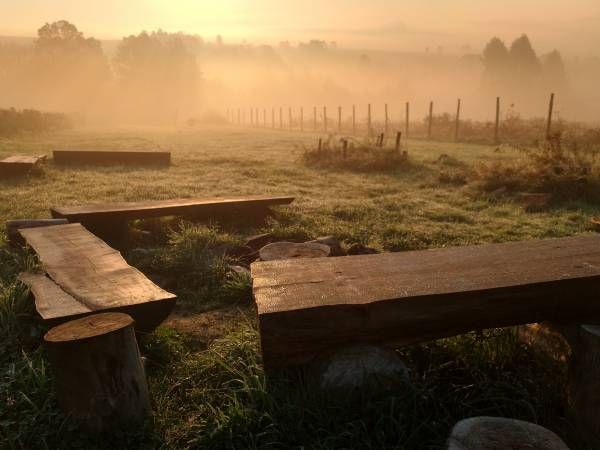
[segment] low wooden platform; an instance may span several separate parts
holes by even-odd
[[[600,324],[600,235],[568,238],[350,257],[258,262],[252,265],[253,290],[258,312],[264,365],[269,368],[300,364],[342,346],[365,343],[395,346],[456,335],[474,330],[546,321]]]
[[[82,206],[52,208],[51,213],[54,218],[65,218],[72,222],[88,223],[93,222],[118,220],[123,221],[146,218],[170,216],[205,216],[216,215],[226,212],[234,212],[238,210],[248,210],[268,208],[272,206],[289,204],[294,201],[294,197],[247,196],[246,197],[211,198],[203,199],[184,199],[157,201],[131,202]]]
[[[68,164],[79,165],[131,165],[135,166],[150,165],[156,165],[161,166],[170,165],[171,161],[171,153],[162,151],[128,151],[122,150],[118,151],[100,150],[53,150],[53,158],[55,163],[64,165]]]
[[[23,155],[13,156],[0,160],[0,177],[11,177],[22,176],[27,174],[36,167],[40,165],[47,157],[44,155],[35,156]]]
[[[23,229],[19,231],[25,240],[38,254],[44,273],[27,273],[21,275],[21,280],[30,287],[36,299],[36,308],[43,319],[54,322],[62,322],[87,314],[100,311],[120,311],[130,315],[136,320],[136,329],[143,331],[151,331],[166,318],[175,304],[176,296],[158,287],[136,269],[128,265],[119,252],[110,247],[79,224],[69,224],[38,228]]]

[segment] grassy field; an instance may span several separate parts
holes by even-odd
[[[333,234],[346,244],[363,243],[384,252],[561,236],[592,232],[589,217],[600,213],[600,207],[576,201],[558,203],[542,212],[527,213],[518,202],[482,194],[477,188],[476,169],[482,163],[517,160],[521,154],[512,148],[410,141],[404,144],[411,163],[398,170],[382,173],[307,167],[300,162],[304,147],[314,146],[317,136],[245,129],[216,128],[187,130],[88,130],[0,141],[0,155],[49,153],[54,148],[159,148],[173,151],[173,166],[162,169],[58,167],[49,162],[41,173],[22,180],[0,181],[0,220],[49,217],[50,206],[103,202],[251,194],[296,195],[297,201],[261,224],[240,218],[227,223],[181,223],[174,219],[135,224],[124,257],[158,283],[180,295],[175,314],[161,328],[141,341],[142,352],[147,356],[154,415],[142,429],[123,430],[106,437],[80,434],[72,420],[59,414],[53,394],[51,374],[39,344],[45,328],[37,321],[27,292],[15,279],[19,270],[36,263],[31,256],[8,248],[0,225],[0,448],[394,448],[417,449],[441,448],[454,422],[475,415],[500,415],[538,422],[565,436],[570,428],[565,419],[565,366],[520,343],[512,330],[492,330],[397,350],[410,368],[410,383],[390,393],[362,392],[347,396],[320,392],[302,372],[281,373],[267,380],[261,367],[249,279],[228,275],[227,262],[209,250],[217,244],[242,242],[247,236],[267,231],[286,239],[302,241]]]

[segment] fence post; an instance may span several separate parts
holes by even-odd
[[[410,112],[410,103],[408,102],[406,102],[405,121],[405,136],[408,140],[409,134]]]
[[[367,136],[371,136],[372,123],[371,118],[371,104],[368,104],[367,124]]]
[[[385,107],[385,118],[384,131],[387,136],[388,133],[389,124],[388,109],[388,105],[386,102]]]
[[[427,139],[431,139],[432,133],[433,110],[434,103],[432,102],[434,101],[430,101],[429,110],[428,129],[427,135]]]
[[[352,107],[352,131],[353,135],[356,135],[356,108],[354,104]]]
[[[340,105],[338,108],[338,133],[341,133],[342,129],[342,108]]]
[[[324,132],[327,133],[328,124],[327,121],[327,108],[325,105],[323,108],[323,122]]]
[[[301,107],[300,110],[300,122],[299,127],[300,125],[300,131],[303,132],[303,127],[304,129],[303,122],[303,107]]]
[[[456,124],[455,122],[455,133],[454,140],[458,142],[459,132],[460,117],[461,107],[461,100],[460,97],[457,101]]]
[[[546,133],[546,138],[548,141],[551,137],[551,132],[553,113],[554,104],[554,100],[555,94],[551,93],[549,105],[547,122]]]
[[[494,140],[494,144],[498,144],[499,142],[499,131],[500,111],[500,97],[496,97],[496,106],[495,125]]]
[[[402,133],[398,131],[396,136],[396,140],[395,147],[396,152],[399,152],[400,150],[401,139]]]

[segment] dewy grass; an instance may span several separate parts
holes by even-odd
[[[60,413],[52,389],[52,375],[40,344],[45,328],[35,316],[32,302],[16,279],[18,273],[35,263],[0,241],[0,448],[385,448],[418,449],[442,448],[454,421],[477,414],[500,415],[536,421],[562,433],[565,399],[565,367],[520,344],[510,330],[494,330],[398,349],[410,369],[410,383],[387,395],[367,392],[340,398],[319,391],[306,373],[290,372],[267,378],[262,368],[254,312],[250,304],[250,280],[246,275],[232,276],[226,268],[231,262],[212,250],[224,245],[238,245],[251,235],[270,231],[278,237],[301,242],[332,233],[346,244],[361,243],[386,251],[393,251],[572,235],[591,231],[589,217],[600,214],[598,205],[581,201],[565,201],[549,212],[529,214],[513,202],[474,196],[471,188],[439,176],[442,171],[463,171],[482,163],[518,161],[522,154],[512,148],[413,141],[402,142],[414,166],[409,170],[365,172],[317,169],[300,164],[297,143],[307,146],[316,141],[313,135],[222,128],[172,131],[157,129],[71,132],[0,142],[0,158],[18,151],[25,154],[47,153],[54,147],[96,146],[126,148],[146,142],[172,150],[173,166],[162,169],[59,167],[48,161],[42,175],[15,181],[0,181],[0,223],[10,219],[48,217],[51,206],[190,197],[249,195],[295,195],[295,203],[278,209],[264,224],[237,217],[233,223],[194,223],[173,219],[137,223],[135,246],[124,252],[129,262],[180,297],[175,312],[185,318],[205,317],[187,327],[167,324],[139,341],[146,357],[154,414],[142,428],[115,431],[107,436],[87,435],[76,429],[76,423]],[[218,314],[239,308],[242,313]]]

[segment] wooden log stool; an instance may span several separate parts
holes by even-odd
[[[81,422],[84,427],[90,431],[99,432],[110,429],[115,426],[139,423],[150,413],[150,403],[147,383],[135,335],[132,317],[122,313],[101,313],[68,322],[53,328],[47,332],[44,338],[54,376],[59,405],[63,411]]]

